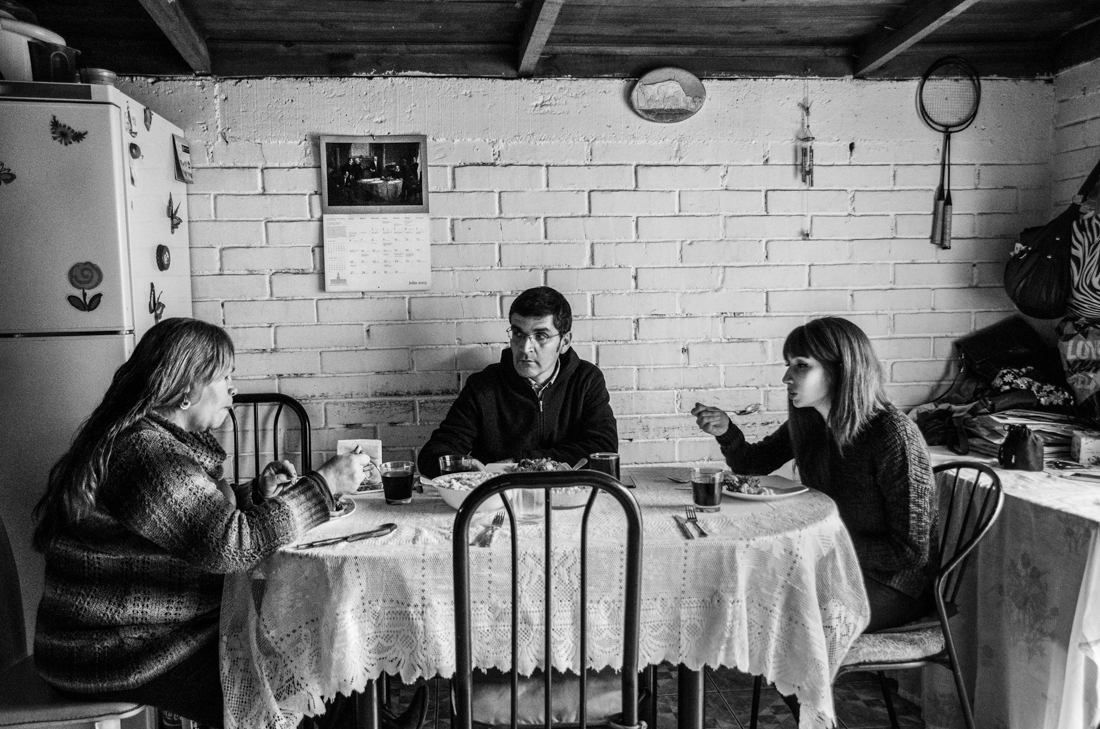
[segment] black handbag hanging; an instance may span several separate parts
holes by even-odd
[[[1068,208],[1044,226],[1026,229],[1020,233],[1021,248],[1017,249],[1006,263],[1004,285],[1007,294],[1021,312],[1029,316],[1042,319],[1058,318],[1065,315],[1072,285],[1071,276],[1071,231],[1080,214],[1080,205],[1100,177],[1100,163],[1098,161]]]

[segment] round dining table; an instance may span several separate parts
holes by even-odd
[[[692,502],[690,489],[669,479],[686,475],[688,468],[650,467],[624,469],[622,481],[633,489],[643,515],[642,591],[640,665],[679,664],[680,729],[702,725],[702,669],[725,666],[764,676],[782,693],[799,697],[802,727],[827,727],[835,722],[831,684],[842,658],[867,624],[869,608],[853,544],[832,500],[815,490],[765,502],[724,497],[720,511],[698,515],[708,537],[692,529],[690,540],[676,520]],[[288,544],[249,573],[227,576],[222,605],[221,644],[226,727],[295,727],[302,716],[321,713],[324,699],[366,689],[385,672],[407,682],[455,673],[455,634],[451,539],[455,512],[428,486],[407,505],[386,505],[378,491],[355,494],[353,512],[313,529],[300,543],[347,535],[393,523],[397,528],[382,536],[303,549]],[[623,567],[625,523],[613,500],[600,498],[594,503],[589,538],[589,604],[604,607],[589,610],[587,666],[594,669],[621,666]],[[510,668],[511,567],[509,539],[496,538],[490,546],[470,549],[475,666]],[[578,669],[583,658],[576,642],[577,579],[580,509],[555,511],[551,620],[562,627],[549,661],[558,669]],[[519,662],[522,674],[545,664],[540,640],[546,610],[540,605],[544,564],[542,523],[519,524],[521,617],[533,629],[521,631]],[[488,528],[495,512],[483,509],[474,520]]]

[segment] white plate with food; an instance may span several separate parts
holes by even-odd
[[[573,470],[569,464],[558,462],[548,458],[541,459],[523,459],[517,463],[509,462],[495,462],[486,465],[487,471],[494,473],[563,471]],[[558,488],[554,490],[552,509],[572,509],[586,506],[591,488],[583,486]]]
[[[724,496],[736,499],[751,501],[771,501],[790,497],[807,492],[808,487],[781,476],[768,475],[764,476],[751,476],[724,472],[723,477],[723,486]]]

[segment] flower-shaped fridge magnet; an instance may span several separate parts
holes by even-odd
[[[69,283],[74,287],[81,290],[81,296],[68,295],[67,299],[72,306],[81,311],[93,311],[99,306],[102,296],[99,292],[88,298],[87,291],[98,287],[103,282],[103,274],[101,269],[95,264],[91,262],[81,262],[75,264],[69,269],[68,276]]]

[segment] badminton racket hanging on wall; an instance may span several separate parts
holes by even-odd
[[[939,182],[934,199],[931,243],[945,249],[951,248],[952,222],[952,209],[950,163],[950,151],[951,135],[968,128],[975,118],[979,107],[981,92],[979,77],[971,64],[958,56],[948,56],[935,61],[922,77],[918,90],[918,106],[921,117],[930,128],[943,134]]]

